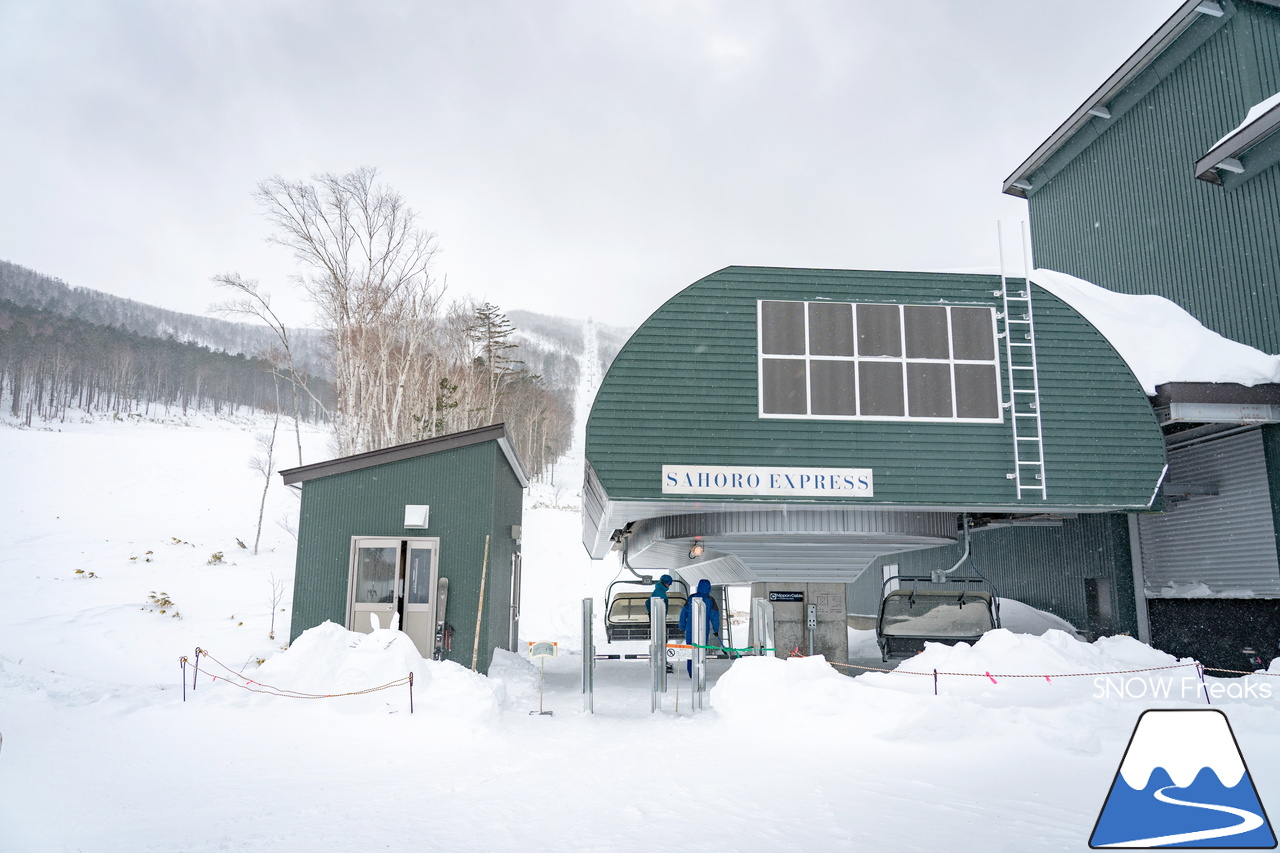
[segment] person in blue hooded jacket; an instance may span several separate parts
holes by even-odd
[[[711,585],[708,579],[704,578],[698,581],[697,590],[681,610],[679,618],[679,628],[685,632],[686,643],[694,644],[693,598],[700,598],[704,599],[706,627],[704,645],[719,645],[718,633],[720,628],[720,611],[717,603],[711,594]],[[692,675],[692,661],[686,661],[687,672]],[[713,635],[717,640],[712,642]]]
[[[667,601],[668,597],[667,591],[673,582],[672,576],[668,574],[663,574],[659,579],[649,597],[645,602],[645,607],[646,613],[650,612],[650,604],[652,599],[656,597]]]

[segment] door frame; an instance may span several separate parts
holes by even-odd
[[[434,627],[436,602],[436,587],[439,575],[440,537],[353,535],[350,540],[348,563],[347,596],[345,611],[345,627],[349,630],[368,633],[355,625],[355,607],[357,572],[356,562],[358,551],[361,547],[396,547],[397,551],[392,605],[389,616],[399,615],[399,626],[403,631],[408,606],[412,606],[420,612],[425,612],[421,608],[426,608],[430,625]],[[406,605],[407,589],[408,553],[415,546],[430,548],[432,555],[431,575],[429,591],[430,605]],[[428,648],[423,656],[429,656],[432,651]],[[389,622],[383,628],[391,627]]]

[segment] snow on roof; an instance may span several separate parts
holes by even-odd
[[[1065,302],[1088,320],[1112,345],[1126,362],[1148,395],[1154,395],[1158,385],[1171,382],[1232,383],[1250,386],[1266,383],[1280,383],[1280,358],[1224,337],[1210,330],[1172,301],[1160,296],[1119,294],[1067,274],[1037,268],[1030,276],[1032,281]]]
[[[1210,150],[1216,148],[1228,139],[1237,134],[1259,119],[1274,107],[1280,106],[1280,92],[1277,93],[1250,108],[1244,120],[1235,128],[1226,134],[1213,145]]]

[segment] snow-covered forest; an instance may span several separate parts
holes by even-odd
[[[288,329],[298,378],[308,392],[295,394],[288,371],[281,369],[278,337],[263,323],[188,315],[77,287],[10,262],[0,261],[0,406],[12,418],[32,427],[81,415],[146,418],[206,412],[215,416],[235,416],[252,412],[294,414],[309,423],[327,423],[335,400],[323,334],[313,329]],[[488,333],[498,333],[499,380],[493,388],[475,323],[482,306],[467,302],[453,306],[430,323],[437,371],[422,371],[431,388],[428,411],[409,413],[404,441],[506,420],[530,472],[540,475],[567,449],[571,436],[581,357],[582,321],[523,311],[501,312],[489,305]],[[597,326],[596,368],[602,373],[627,337],[627,330]]]

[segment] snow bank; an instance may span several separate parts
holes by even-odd
[[[451,661],[428,661],[420,656],[409,636],[398,630],[380,629],[367,634],[350,631],[329,621],[302,633],[287,651],[263,663],[254,679],[279,689],[315,694],[333,695],[358,692],[397,681],[412,673],[414,677],[414,714],[437,720],[448,719],[461,723],[488,724],[497,720],[500,699],[487,679]],[[408,687],[396,687],[332,700],[334,709],[344,713],[408,713]]]
[[[540,680],[540,670],[523,656],[500,648],[495,648],[488,671],[488,676],[490,684],[503,707],[514,707],[522,701],[538,695]]]
[[[1080,636],[1070,623],[1055,615],[1013,599],[999,598],[1000,626],[1016,634],[1029,634],[1039,636],[1051,630],[1061,631],[1078,640]]]
[[[757,723],[803,719],[807,724],[827,722],[884,732],[910,726],[912,719],[927,720],[933,731],[950,731],[967,718],[984,727],[980,714],[999,709],[1023,719],[1033,709],[1042,716],[1035,729],[1050,740],[1076,750],[1080,737],[1070,733],[1078,716],[1091,718],[1104,711],[1097,693],[1105,688],[1105,674],[1123,672],[1141,678],[1170,679],[1170,696],[1200,702],[1198,674],[1194,667],[1163,669],[1183,662],[1127,636],[1107,637],[1090,644],[1052,628],[1039,635],[1015,633],[1004,628],[991,631],[975,644],[927,644],[924,652],[898,664],[894,672],[869,671],[852,679],[819,656],[807,658],[746,658],[736,661],[711,691],[712,706],[727,721]],[[1138,695],[1137,684],[1108,699],[1116,701],[1145,701],[1148,694]],[[1181,678],[1192,678],[1196,684],[1182,697]],[[943,724],[933,718],[944,712],[955,717],[953,723]],[[933,670],[940,672],[938,697],[934,698]],[[1006,678],[1025,675],[1051,678]]]
[[[1170,666],[1179,663],[1178,659],[1128,636],[1103,637],[1093,643],[1083,642],[1061,631],[1051,629],[1040,635],[1020,634],[1001,628],[989,632],[975,644],[959,643],[953,646],[928,642],[924,651],[900,665],[899,669],[922,672],[941,671],[974,673],[1037,674],[1060,674],[1105,672]]]
[[[858,694],[862,691],[854,680],[842,675],[821,656],[784,659],[764,656],[741,658],[721,677],[710,691],[711,704],[722,718],[743,722],[765,721],[791,717],[840,719],[847,717],[859,707]]]
[[[1280,358],[1228,339],[1208,329],[1178,305],[1160,296],[1118,294],[1067,274],[1038,268],[1031,275],[1032,281],[1064,301],[1088,320],[1112,345],[1126,362],[1148,395],[1154,395],[1158,385],[1170,382],[1201,382],[1236,383],[1247,386],[1280,382]]]

